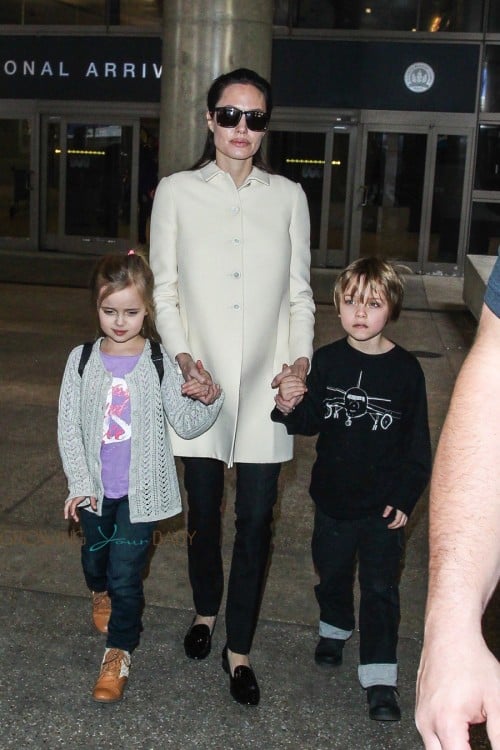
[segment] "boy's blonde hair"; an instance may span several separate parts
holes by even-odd
[[[97,312],[100,303],[109,295],[133,285],[137,288],[147,312],[141,333],[144,337],[160,342],[160,337],[157,331],[155,321],[156,314],[153,296],[154,286],[154,279],[153,274],[145,258],[138,251],[132,250],[125,254],[109,254],[102,257],[97,263],[92,274],[90,286],[93,305],[96,315],[99,335],[104,334],[100,328]]]
[[[341,272],[335,284],[334,291],[334,302],[337,312],[340,308],[340,301],[347,288],[355,295],[361,287],[360,280],[363,279],[363,289],[366,294],[366,289],[377,290],[383,294],[389,306],[389,320],[396,321],[399,317],[402,308],[404,293],[404,286],[402,277],[394,265],[378,257],[367,257],[356,260]]]

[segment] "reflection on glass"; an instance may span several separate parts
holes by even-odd
[[[137,197],[138,205],[138,242],[145,245],[149,245],[150,233],[150,219],[154,195],[158,181],[159,122],[158,118],[141,118],[140,130],[139,168]]]
[[[365,256],[377,255],[396,260],[417,262],[418,256],[418,245],[421,216],[425,158],[427,136],[423,134],[368,132],[365,173],[365,183],[361,191],[362,223],[360,246],[360,255]]]
[[[470,233],[469,240],[468,253],[472,254],[497,255],[498,249],[500,245],[500,203],[473,202]]]
[[[500,112],[500,46],[491,45],[487,45],[485,49],[485,54],[482,73],[481,90],[480,108],[482,112]]]
[[[294,27],[332,29],[352,29],[445,32],[476,32],[481,30],[483,11],[483,0],[403,0],[399,2],[392,0],[372,0],[368,2],[357,0],[276,0],[274,22],[278,25],[288,25]]]
[[[59,0],[17,0],[2,0],[0,7],[0,23],[11,24],[25,24],[39,25],[43,24],[92,25],[105,23],[105,0],[75,0],[71,2],[59,2]]]
[[[496,125],[480,125],[478,138],[474,189],[485,190],[500,190],[500,127]]]
[[[161,21],[163,0],[68,0],[64,3],[60,0],[1,0],[0,7],[0,24],[63,25],[112,25],[157,26]]]
[[[432,262],[456,263],[457,259],[464,181],[467,140],[466,136],[454,135],[438,135],[436,156],[429,250],[428,259]]]
[[[47,133],[47,195],[46,218],[46,232],[50,234],[54,234],[58,233],[59,212],[60,182],[60,124],[57,122],[49,122]]]
[[[31,134],[29,121],[25,119],[0,119],[0,236],[18,238],[29,238],[31,189],[30,180],[30,156]]]
[[[330,200],[328,222],[328,236],[327,243],[328,249],[339,250],[344,250],[343,244],[344,238],[345,212],[347,177],[347,172],[349,148],[349,133],[335,132],[334,138],[331,179]]]
[[[480,32],[482,27],[483,9],[484,3],[480,0],[445,0],[422,0],[419,4],[419,23],[418,30],[433,32]]]
[[[130,184],[132,149],[132,126],[69,123],[67,127],[66,204],[65,233],[71,235],[111,238],[127,238],[130,233]]]
[[[311,220],[311,249],[319,249],[320,233],[321,205],[322,196],[324,165],[325,133],[310,133],[271,131],[269,135],[268,154],[270,165],[275,172],[301,184],[307,196]]]

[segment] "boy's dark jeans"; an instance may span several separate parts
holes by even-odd
[[[141,619],[144,606],[143,584],[142,575],[148,560],[148,551],[156,523],[130,523],[128,496],[112,501],[104,499],[101,517],[84,510],[80,511],[80,520],[85,539],[81,552],[82,565],[86,582],[91,591],[99,592],[107,590],[112,604],[112,610],[109,622],[106,646],[132,652],[138,644],[142,627]]]
[[[337,520],[327,516],[316,506],[312,546],[313,560],[320,579],[314,590],[320,607],[320,621],[347,632],[354,630],[355,622],[353,590],[356,558],[358,558],[360,591],[359,627],[360,633],[360,665],[395,665],[400,617],[399,582],[405,537],[403,529],[392,530],[387,528],[388,521],[380,516],[354,520]]]

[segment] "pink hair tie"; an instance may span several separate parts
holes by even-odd
[[[134,249],[130,249],[127,254],[128,255],[135,255],[135,251]]]

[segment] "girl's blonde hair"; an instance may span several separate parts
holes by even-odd
[[[341,298],[347,289],[357,294],[362,285],[365,294],[367,289],[382,292],[389,306],[390,313],[389,320],[396,321],[399,317],[402,308],[404,293],[404,285],[402,276],[394,265],[378,257],[365,257],[355,261],[342,271],[337,280],[334,289],[334,300],[335,308],[339,311]]]
[[[154,287],[154,279],[153,274],[145,258],[134,249],[126,254],[109,254],[102,257],[95,266],[90,283],[91,296],[96,316],[99,335],[103,334],[99,324],[97,310],[103,299],[112,294],[133,285],[137,288],[147,312],[141,333],[144,337],[160,342],[160,337],[157,331],[155,321],[156,313],[153,295]]]

